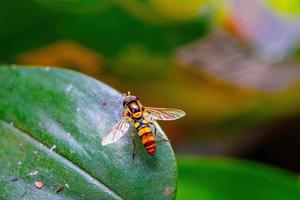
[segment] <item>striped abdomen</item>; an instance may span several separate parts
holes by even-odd
[[[147,120],[143,119],[143,117],[140,119],[135,119],[134,122],[135,120],[134,124],[138,134],[148,154],[154,156],[156,151],[156,147],[155,140],[150,127],[149,128],[149,124]]]

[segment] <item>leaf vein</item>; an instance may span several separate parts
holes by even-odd
[[[24,139],[33,144],[39,144],[40,146],[39,148],[47,153],[51,156],[56,159],[60,162],[65,163],[69,168],[73,170],[79,174],[89,182],[97,186],[100,190],[109,192],[111,196],[117,199],[123,200],[123,198],[116,192],[107,186],[102,182],[90,174],[67,158],[55,151],[53,151],[47,146],[43,143],[37,139],[33,137],[30,134],[23,131],[15,125],[12,125],[6,121],[2,119],[0,119],[0,123],[9,128],[15,130],[15,132],[19,133]]]

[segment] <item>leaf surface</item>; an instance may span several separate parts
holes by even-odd
[[[20,197],[24,199],[169,199],[175,199],[177,172],[175,158],[170,144],[165,142],[158,142],[156,157],[152,157],[147,154],[137,136],[138,150],[135,162],[131,162],[132,144],[129,132],[116,143],[106,146],[101,146],[101,139],[119,119],[123,110],[122,105],[123,96],[115,90],[104,84],[93,79],[75,72],[65,70],[33,68],[13,68],[5,67],[0,67],[0,175],[0,199],[15,199]],[[34,181],[41,181],[45,184],[41,190],[34,187]],[[57,192],[61,187],[65,187],[62,192]],[[159,127],[159,134],[164,134]]]
[[[276,200],[296,200],[300,199],[300,186],[296,175],[268,166],[257,163],[247,161],[243,161],[229,158],[202,158],[180,157],[178,160],[179,175],[178,200],[185,200],[187,199],[200,200],[265,200],[269,199]]]

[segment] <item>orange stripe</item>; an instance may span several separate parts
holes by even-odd
[[[142,143],[145,144],[148,142],[150,142],[154,141],[154,138],[152,134],[148,136],[142,138]]]

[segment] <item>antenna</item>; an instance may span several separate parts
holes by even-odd
[[[129,90],[126,95],[126,93],[123,93],[123,95],[128,97],[132,95],[131,94]]]

